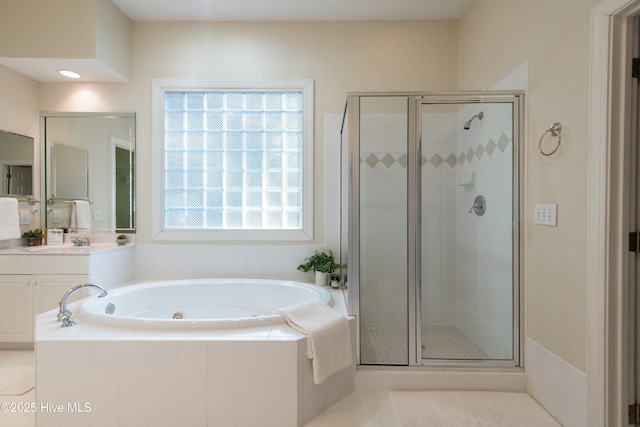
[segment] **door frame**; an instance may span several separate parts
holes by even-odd
[[[400,97],[407,98],[408,106],[408,142],[412,141],[407,162],[416,164],[410,169],[417,170],[418,163],[416,143],[418,97],[424,97],[436,101],[480,102],[480,98],[499,97],[509,97],[514,104],[514,121],[513,125],[514,141],[524,141],[524,124],[519,123],[524,116],[524,90],[482,90],[481,91],[425,92],[357,92],[348,93],[343,120],[341,136],[346,129],[348,149],[348,165],[347,176],[349,189],[346,202],[351,208],[348,217],[348,238],[347,259],[351,260],[348,270],[349,280],[347,305],[349,313],[360,318],[360,245],[351,242],[360,242],[360,174],[359,170],[360,156],[360,99],[367,97]],[[496,360],[474,363],[470,361],[451,361],[440,364],[430,363],[431,366],[442,368],[467,368],[472,366],[493,369],[518,368],[523,367],[524,355],[524,308],[523,273],[524,269],[522,241],[523,231],[522,211],[524,190],[524,155],[516,154],[519,150],[514,147],[514,155],[518,155],[514,173],[514,188],[517,187],[517,194],[513,200],[518,202],[516,225],[519,231],[520,240],[514,242],[518,249],[517,260],[519,264],[518,275],[514,280],[518,287],[514,291],[514,323],[518,325],[514,332],[514,359],[506,361]],[[408,303],[408,324],[409,334],[408,345],[409,355],[407,364],[393,365],[398,367],[416,366],[417,353],[416,324],[410,320],[415,318],[417,307]],[[415,255],[408,254],[408,280],[407,287],[409,295],[416,295],[416,262]],[[407,220],[409,224],[415,224],[416,207],[415,200],[418,190],[412,186],[408,190],[408,206]],[[360,321],[357,322],[357,364],[361,365],[360,354],[361,350]],[[408,230],[407,245],[416,248],[415,240],[416,230]],[[383,365],[363,365],[379,367]],[[341,144],[346,143],[343,138]]]
[[[631,79],[624,73],[630,69],[632,53],[632,30],[631,19],[640,12],[640,0],[604,0],[593,9],[591,14],[589,104],[587,235],[587,344],[588,413],[589,426],[608,426],[627,425],[627,407],[630,400],[629,381],[632,365],[629,357],[628,336],[633,316],[629,301],[630,259],[627,242],[630,220],[629,196],[632,186],[631,160],[629,155],[631,146],[631,100],[628,94]]]
[[[637,391],[640,386],[638,357],[640,356],[638,349],[639,340],[637,335],[640,330],[637,326],[638,318],[638,287],[640,259],[635,252],[629,252],[629,264],[628,307],[629,311],[628,320],[628,347],[629,367],[628,398],[629,405],[636,404],[640,396]],[[630,190],[629,199],[630,208],[629,215],[630,223],[629,231],[640,230],[640,214],[638,192],[640,188],[638,149],[639,136],[638,129],[640,122],[638,118],[640,97],[638,91],[638,78],[632,78],[630,84],[630,106],[629,123],[630,147],[630,179],[629,186]],[[640,15],[636,15],[628,22],[631,26],[630,31],[626,33],[630,39],[630,47],[633,58],[640,58]],[[632,74],[632,70],[628,70],[627,75]]]
[[[483,360],[447,359],[424,359],[419,344],[423,326],[422,317],[422,286],[417,284],[422,283],[422,241],[413,237],[409,244],[414,247],[413,260],[410,253],[410,271],[409,291],[411,295],[416,295],[415,304],[410,304],[410,312],[414,313],[414,322],[410,322],[409,345],[409,365],[448,368],[454,367],[501,368],[520,368],[524,366],[524,272],[523,245],[524,231],[523,227],[524,185],[524,156],[522,151],[524,144],[524,118],[525,92],[520,90],[504,91],[491,90],[470,94],[463,91],[449,96],[426,93],[413,99],[414,111],[409,115],[414,117],[409,124],[409,129],[415,129],[414,141],[418,143],[410,147],[409,164],[413,165],[413,175],[409,181],[415,183],[410,188],[410,224],[415,224],[415,229],[409,229],[410,236],[422,236],[422,206],[420,202],[422,195],[422,119],[423,105],[459,105],[510,104],[512,108],[512,219],[512,317],[512,357],[503,359],[491,358]]]

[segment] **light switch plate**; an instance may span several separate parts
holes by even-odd
[[[56,224],[60,223],[61,221],[61,211],[55,210],[53,212],[53,223]]]
[[[30,222],[30,212],[28,211],[20,211],[20,224],[23,225],[28,225]]]
[[[534,207],[534,224],[552,226],[557,226],[557,204],[536,204]]]

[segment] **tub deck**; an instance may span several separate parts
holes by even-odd
[[[151,425],[155,426],[196,425],[253,425],[251,420],[262,417],[268,427],[301,426],[354,390],[356,325],[354,317],[349,320],[353,345],[354,363],[319,385],[314,384],[311,361],[307,356],[307,337],[284,324],[245,329],[190,330],[149,330],[113,328],[84,322],[79,317],[74,327],[62,328],[56,320],[57,310],[52,310],[36,317],[36,347],[37,401],[64,406],[64,412],[38,412],[38,425],[56,425],[67,422],[77,425]],[[90,403],[91,412],[71,412],[65,409],[76,404]],[[69,307],[73,313],[79,303],[71,303]],[[335,294],[335,300],[342,301],[342,295]],[[338,304],[335,308],[339,310],[345,306]]]

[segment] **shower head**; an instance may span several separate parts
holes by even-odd
[[[475,118],[479,118],[477,119],[482,120],[483,116],[483,112],[482,111],[477,114],[473,116],[466,122],[465,121],[464,128],[465,130],[469,130],[472,122]]]

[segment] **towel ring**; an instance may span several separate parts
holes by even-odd
[[[547,129],[540,138],[538,148],[541,154],[545,156],[551,156],[557,151],[560,146],[561,142],[561,133],[562,127],[559,122],[554,122],[552,126]],[[552,151],[547,153],[543,151],[542,146],[542,140],[548,132],[554,137],[558,137],[557,145]]]

